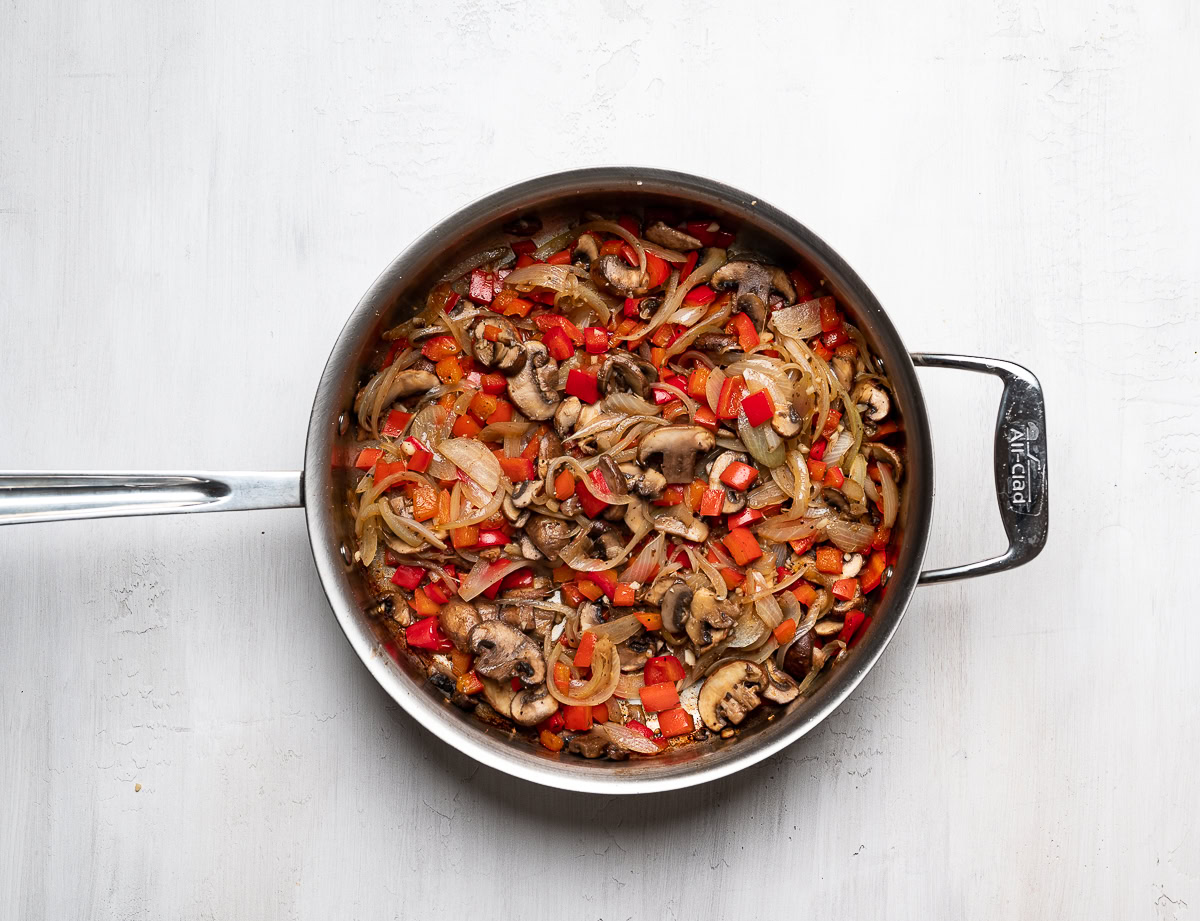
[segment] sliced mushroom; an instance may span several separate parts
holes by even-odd
[[[702,542],[708,538],[709,528],[705,522],[692,516],[689,522],[665,509],[660,510],[653,515],[649,514],[643,502],[639,500],[629,503],[624,514],[627,526],[635,533],[648,525],[659,532],[675,535],[693,542]]]
[[[791,438],[799,434],[803,418],[802,414],[794,404],[776,409],[772,419],[772,426],[776,433],[785,438]]]
[[[526,359],[526,355],[521,346],[521,341],[512,323],[500,316],[489,315],[480,319],[474,326],[472,332],[472,346],[475,359],[486,367],[496,367],[503,373],[512,374],[517,372]],[[498,331],[494,334],[495,341],[488,338],[490,328]]]
[[[545,662],[536,643],[517,628],[498,620],[482,622],[472,629],[469,636],[469,649],[476,654],[475,669],[479,675],[497,680],[516,677],[527,686],[539,684],[545,680]]]
[[[734,626],[736,622],[734,614],[737,609],[730,604],[718,602],[714,592],[706,587],[695,591],[685,629],[688,636],[697,647],[702,649],[722,640]]]
[[[606,394],[614,392],[628,391],[643,397],[647,397],[649,385],[658,380],[658,372],[652,363],[626,352],[613,352],[605,358],[597,374],[597,383],[600,390]]]
[[[743,509],[746,503],[746,497],[744,493],[736,490],[727,489],[720,477],[729,466],[736,462],[746,463],[748,459],[747,455],[731,451],[725,451],[719,455],[712,462],[709,475],[709,488],[722,491],[725,497],[721,512],[726,515],[735,513]]]
[[[650,656],[649,649],[634,649],[628,644],[622,643],[617,648],[621,671],[627,673],[642,670]]]
[[[633,463],[620,464],[619,469],[625,479],[627,492],[631,492],[648,499],[653,499],[659,497],[666,485],[665,477],[656,470],[647,470]]]
[[[568,743],[567,748],[568,753],[576,754],[588,759],[594,759],[602,757],[606,752],[610,743],[609,737],[598,729],[593,729],[588,732],[572,737]]]
[[[832,360],[831,364],[835,375],[844,390],[849,391],[852,384],[855,368],[854,360],[839,356],[835,356]]]
[[[547,719],[557,711],[559,706],[558,701],[549,694],[547,687],[544,683],[534,687],[527,687],[515,693],[511,701],[511,717],[519,726],[533,726]]]
[[[898,483],[902,480],[904,467],[899,453],[887,445],[876,442],[872,442],[865,446],[865,450],[874,460],[885,462],[891,466],[894,480]]]
[[[441,607],[438,613],[438,621],[443,631],[459,650],[468,650],[470,631],[481,622],[481,616],[474,606],[454,596]]]
[[[866,418],[873,422],[882,421],[888,414],[890,410],[890,399],[886,391],[875,381],[869,378],[863,378],[854,388],[850,396],[855,403],[865,405],[867,409],[865,414]]]
[[[775,289],[788,304],[795,300],[795,292],[785,273],[776,267],[771,267],[743,258],[735,258],[719,268],[713,275],[710,284],[716,288],[728,288],[736,286],[735,304],[738,309],[747,313],[760,330],[764,328],[770,292]]]
[[[538,446],[537,461],[537,475],[544,479],[551,461],[564,454],[562,442],[558,435],[552,431],[547,431],[541,438]]]
[[[571,254],[572,263],[587,268],[600,256],[599,244],[596,237],[590,233],[585,233],[580,235]]]
[[[525,533],[532,541],[536,548],[551,562],[558,561],[560,552],[571,542],[572,527],[570,523],[559,519],[535,514],[532,519],[526,524]]]
[[[562,401],[558,406],[554,414],[554,427],[559,436],[566,437],[573,431],[583,406],[582,401],[577,397],[571,396]]]
[[[530,605],[506,603],[499,606],[499,621],[521,630],[526,631],[534,629],[535,623],[534,609]],[[532,591],[529,589],[510,589],[501,596],[501,601],[510,601],[517,597],[524,597],[520,593]]]
[[[483,677],[479,677],[483,688],[483,694],[489,705],[500,715],[506,718],[512,718],[511,708],[515,693],[509,680],[498,681]]]
[[[519,543],[520,554],[525,560],[536,561],[545,559],[544,555],[532,541],[527,533],[522,533]],[[526,524],[528,523],[528,519],[526,519]]]
[[[766,680],[766,685],[762,693],[763,698],[780,705],[786,704],[797,698],[799,689],[797,683],[786,673],[775,665],[773,658],[768,658],[764,664],[764,669]]]
[[[602,609],[600,605],[594,602],[585,602],[578,607],[580,622],[580,631],[585,631],[602,623]]]
[[[736,337],[721,333],[703,333],[696,338],[695,344],[698,349],[720,353],[737,349],[740,346]]]
[[[683,633],[689,615],[694,592],[686,583],[679,581],[670,587],[663,597],[661,605],[661,615],[664,629],[675,636]]]
[[[691,425],[667,425],[655,429],[643,437],[638,453],[638,461],[644,464],[653,456],[660,455],[662,472],[668,484],[690,483],[694,476],[696,454],[711,450],[715,444],[715,435],[703,427]]]
[[[534,420],[549,420],[554,414],[559,402],[556,386],[558,369],[557,362],[551,357],[543,344],[534,339],[523,344],[525,359],[518,373],[509,380],[509,393],[512,400],[525,416]]]
[[[864,562],[862,554],[858,553],[852,553],[848,555],[844,554],[845,560],[840,578],[843,579],[848,579],[856,577],[861,570]]]
[[[720,668],[707,678],[699,694],[698,709],[703,722],[710,730],[719,731],[728,724],[739,725],[749,713],[761,703],[760,693],[766,684],[765,674],[759,666],[747,661],[735,661]]]
[[[686,251],[699,249],[702,245],[702,241],[684,232],[671,227],[662,221],[657,221],[645,230],[644,235],[646,239],[661,246],[676,250]]]
[[[592,531],[599,534],[598,543],[605,558],[611,560],[619,556],[623,553],[625,541],[615,526],[605,521],[598,521],[593,524]]]
[[[649,292],[647,275],[637,266],[630,266],[620,255],[610,254],[593,261],[591,267],[591,279],[600,287],[622,297],[641,297]]]
[[[818,637],[827,638],[837,635],[843,629],[844,621],[839,618],[828,618],[818,621],[814,626],[813,631]]]
[[[385,399],[385,404],[390,403],[402,398],[427,391],[442,384],[440,380],[435,373],[414,367],[399,372],[394,379]]]
[[[527,509],[543,491],[544,482],[540,480],[531,480],[514,483],[511,498],[512,505],[518,509]]]
[[[796,680],[801,680],[805,677],[812,666],[813,648],[813,635],[811,631],[794,641],[785,654],[783,665],[784,670]]]

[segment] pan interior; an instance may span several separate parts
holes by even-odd
[[[427,232],[391,263],[358,304],[338,339],[323,374],[311,418],[306,451],[305,496],[313,552],[328,598],[351,644],[384,688],[428,729],[478,760],[520,777],[562,788],[611,793],[640,792],[685,786],[722,776],[760,760],[802,735],[844,699],[880,655],[897,626],[913,590],[924,553],[932,502],[931,457],[926,412],[909,356],[887,316],[867,287],[840,257],[806,228],[757,198],[699,177],[656,170],[611,168],[558,174],[507,188],[466,207]],[[353,551],[354,532],[345,497],[353,487],[353,425],[347,425],[353,398],[378,355],[380,333],[420,309],[429,288],[439,280],[461,274],[461,264],[482,251],[509,245],[516,237],[503,232],[502,225],[525,214],[537,214],[546,231],[580,221],[588,211],[614,217],[623,213],[639,214],[648,206],[670,207],[688,215],[712,217],[737,230],[735,248],[752,250],[784,266],[799,266],[824,279],[885,364],[906,431],[907,470],[899,520],[899,555],[868,632],[838,667],[827,672],[808,697],[782,710],[759,710],[731,740],[714,739],[672,750],[652,759],[615,762],[552,754],[508,730],[490,726],[451,705],[427,680],[420,664],[385,652],[368,611],[375,593],[361,568],[346,564]]]

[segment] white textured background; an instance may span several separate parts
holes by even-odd
[[[0,532],[0,918],[689,918],[718,917],[1186,919],[1200,916],[1197,540],[1200,226],[1200,25],[1193,0],[1087,3],[1080,0],[888,3],[457,2],[437,3],[4,0],[0,23],[0,468],[287,468],[299,465],[310,398],[328,350],[348,311],[386,261],[431,223],[478,195],[530,175],[581,165],[640,163],[698,172],[742,187],[793,214],[831,242],[875,289],[911,348],[999,355],[1032,366],[1048,391],[1052,482],[1050,547],[1026,570],[919,592],[887,655],[845,706],[807,739],[742,775],[683,793],[620,800],[554,793],[481,769],[418,728],[376,688],[341,636],[316,581],[300,511],[29,526]],[[939,501],[929,562],[954,562],[995,551],[1003,540],[987,485],[996,386],[953,371],[923,372],[935,424]]]

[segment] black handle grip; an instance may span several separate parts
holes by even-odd
[[[1045,545],[1048,531],[1048,493],[1047,440],[1044,396],[1039,382],[1032,372],[1020,365],[1002,360],[965,356],[933,354],[914,354],[911,359],[917,367],[948,368],[991,374],[1001,379],[1004,387],[997,419],[994,449],[994,461],[997,501],[1009,543],[1007,551],[999,557],[963,565],[923,572],[919,579],[920,585],[955,580],[1016,568],[1035,558]]]

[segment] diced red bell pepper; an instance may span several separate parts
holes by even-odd
[[[408,469],[417,472],[425,472],[428,468],[432,460],[433,456],[431,452],[425,449],[423,445],[415,438],[410,437],[405,440],[406,450],[411,446],[413,454],[409,455],[407,463]]]
[[[575,354],[575,345],[561,328],[554,328],[547,331],[543,336],[543,342],[552,358],[560,362],[567,360]]]
[[[815,552],[815,561],[818,571],[829,574],[840,573],[844,568],[842,552],[835,547],[826,545],[818,548]]]
[[[455,438],[471,438],[479,433],[482,429],[479,423],[469,415],[463,415],[456,418],[452,427],[452,433]]]
[[[587,327],[584,331],[585,347],[587,352],[591,354],[601,354],[607,351],[609,347],[609,334],[606,329],[599,327]]]
[[[691,372],[687,381],[686,393],[695,399],[707,402],[707,384],[711,370],[703,365],[698,365]]]
[[[414,487],[412,494],[413,517],[416,521],[423,522],[435,516],[437,501],[437,491],[433,487],[421,484]]]
[[[644,668],[644,681],[647,686],[660,684],[664,682],[677,682],[685,677],[686,672],[680,660],[674,655],[654,656],[648,660]]]
[[[823,297],[819,299],[819,313],[822,331],[829,332],[841,328],[842,324],[842,318],[836,306],[836,300],[832,297]]]
[[[836,350],[840,348],[850,340],[849,334],[843,328],[822,334],[822,344],[828,349]]]
[[[836,580],[832,587],[832,594],[837,598],[844,601],[853,599],[857,593],[858,587],[858,579],[850,578]]]
[[[677,707],[660,713],[658,717],[661,734],[665,739],[689,734],[694,731],[694,722],[692,716],[682,708]]]
[[[553,752],[558,752],[562,750],[565,744],[563,739],[560,735],[545,729],[541,729],[538,736],[539,742],[546,750]]]
[[[719,225],[712,221],[692,221],[686,223],[685,227],[688,234],[696,239],[700,240],[702,246],[713,246],[715,242],[717,232],[719,231]]]
[[[534,307],[534,301],[541,301],[541,295],[533,293],[526,298],[520,296],[512,289],[497,290],[489,309],[506,316],[526,317]]]
[[[762,550],[753,533],[743,526],[731,530],[722,538],[722,542],[738,565],[743,566],[762,556]]]
[[[391,463],[380,461],[376,463],[374,471],[374,480],[376,484],[381,483],[390,477],[398,473],[403,472],[408,469],[403,461],[391,462]]]
[[[510,542],[510,538],[505,532],[498,530],[479,530],[477,538],[473,546],[477,548],[500,547],[504,546]]]
[[[431,361],[438,362],[445,358],[455,356],[460,353],[460,348],[457,342],[452,336],[446,335],[433,336],[422,345],[422,354]]]
[[[604,596],[603,589],[592,581],[581,581],[575,583],[578,591],[581,596],[591,601],[596,601]]]
[[[635,616],[647,631],[653,632],[661,629],[662,625],[661,612],[656,612],[645,611],[635,613]]]
[[[478,303],[490,304],[495,296],[495,279],[493,274],[480,269],[476,269],[471,272],[469,283],[468,297]]]
[[[440,605],[448,602],[449,596],[445,588],[436,582],[432,581],[424,587],[425,593],[432,601]]]
[[[581,732],[591,729],[593,721],[593,710],[591,706],[583,706],[565,705],[562,709],[565,727],[568,731]]]
[[[502,471],[512,482],[522,482],[533,480],[535,476],[535,466],[533,460],[522,457],[518,458],[500,457],[499,460]]]
[[[639,695],[643,708],[649,712],[659,712],[679,706],[679,697],[674,681],[663,681],[652,685],[647,685],[640,690]]]
[[[768,390],[762,389],[749,394],[743,398],[741,405],[741,411],[745,413],[747,420],[751,426],[757,427],[770,420],[775,412],[775,406]]]
[[[697,408],[694,420],[696,424],[700,425],[715,433],[720,426],[720,421],[715,414],[706,406],[701,406]]]
[[[810,606],[815,600],[817,596],[815,588],[809,583],[805,581],[801,581],[791,588],[792,593],[799,603],[806,606]]]
[[[810,455],[807,465],[811,479],[815,482],[823,482],[827,466],[823,461],[813,460]]]
[[[720,391],[716,413],[718,418],[724,420],[737,418],[746,389],[745,380],[739,376],[726,377]]]
[[[713,302],[716,297],[716,292],[709,285],[698,285],[686,293],[682,303],[687,306],[704,306]]]
[[[827,446],[827,442],[823,437],[813,442],[810,448],[809,458],[813,460],[822,460]]]
[[[406,628],[406,641],[409,647],[437,652],[445,652],[453,649],[453,644],[442,631],[437,616],[429,616],[421,619]]]
[[[597,402],[600,397],[596,375],[576,369],[571,369],[568,374],[565,391],[570,396],[576,396],[581,400],[590,404]]]
[[[654,739],[654,733],[643,723],[637,720],[629,720],[624,724],[626,728],[639,733],[648,739]]]
[[[596,496],[583,481],[577,481],[575,487],[575,495],[580,501],[582,510],[587,517],[594,518],[609,507],[608,503]],[[594,486],[604,492],[608,493],[607,486],[601,473],[598,469],[591,472],[590,478]]]
[[[592,656],[598,638],[597,634],[590,632],[586,632],[581,636],[579,645],[574,658],[574,665],[579,668],[590,668],[592,663]]]
[[[541,314],[534,318],[535,325],[544,332],[554,329],[560,329],[576,347],[584,345],[584,337],[581,330],[567,318],[557,314]]]
[[[836,466],[829,466],[826,470],[824,481],[825,486],[839,489],[843,486],[845,478],[844,474],[840,468]]]
[[[686,280],[692,272],[697,264],[699,256],[698,252],[694,250],[687,254],[687,258],[681,269],[680,276],[681,282]]]
[[[859,610],[850,610],[846,615],[843,627],[838,636],[838,639],[845,643],[849,644],[865,618],[865,613]]]
[[[827,415],[822,434],[827,438],[831,437],[837,429],[842,417],[841,412],[836,410],[830,410]]]
[[[480,533],[478,526],[472,525],[452,528],[451,533],[452,543],[456,549],[470,548],[474,547],[479,543]]]
[[[412,418],[413,414],[397,410],[392,410],[389,413],[381,430],[382,434],[393,438],[399,436],[403,431],[409,420]]]
[[[513,242],[510,246],[515,255],[530,254],[535,252],[537,248],[537,244],[531,239],[524,239]]]
[[[634,237],[641,237],[641,231],[640,225],[637,219],[630,215],[623,215],[617,218],[617,224]]]
[[[492,415],[487,418],[486,423],[489,425],[501,422],[507,422],[513,420],[513,405],[505,399],[499,399],[496,410]]]
[[[720,476],[721,482],[736,490],[744,491],[759,477],[757,468],[739,461],[734,461],[726,467]]]
[[[819,341],[815,341],[810,346],[815,355],[827,362],[831,359],[833,354],[831,350],[825,347],[824,344]]]
[[[504,394],[507,388],[507,380],[503,374],[496,373],[481,374],[480,383],[482,391],[486,394],[496,396]]]
[[[721,577],[729,589],[733,589],[745,582],[745,575],[737,570],[730,567],[724,567],[719,570]]]
[[[606,704],[598,704],[593,706],[593,718],[594,722],[599,723],[608,722],[610,718],[608,709]]]
[[[763,519],[764,515],[760,510],[747,507],[741,511],[727,518],[727,527],[731,529],[738,527],[744,527]]]
[[[614,599],[618,583],[613,572],[607,571],[597,571],[593,572],[579,572],[578,579],[581,584],[589,582],[599,587],[604,594],[610,599]]]
[[[777,643],[782,646],[792,639],[795,634],[797,626],[795,620],[790,619],[786,619],[779,624],[773,632],[774,637]]]
[[[565,727],[565,722],[561,711],[556,711],[540,724],[538,728],[553,733],[561,732]]]
[[[571,263],[571,252],[570,248],[566,248],[548,256],[545,261],[548,265],[566,265]]]
[[[670,274],[670,265],[664,260],[651,252],[646,252],[646,274],[648,279],[647,286],[650,291],[665,283]]]
[[[740,349],[747,351],[760,344],[760,337],[753,321],[746,313],[740,311],[731,318],[733,333],[738,337]]]
[[[860,575],[860,584],[863,592],[868,593],[880,585],[883,574],[886,569],[886,553],[882,550],[874,550],[871,554],[866,565]]]
[[[614,605],[627,607],[634,605],[636,598],[636,591],[632,584],[622,582],[617,585],[613,599]]]
[[[420,583],[427,572],[424,568],[413,566],[399,565],[391,579],[392,583],[403,588],[411,590],[416,588]]]
[[[359,454],[355,463],[355,467],[362,470],[368,470],[375,465],[382,452],[379,448],[364,448]]]

